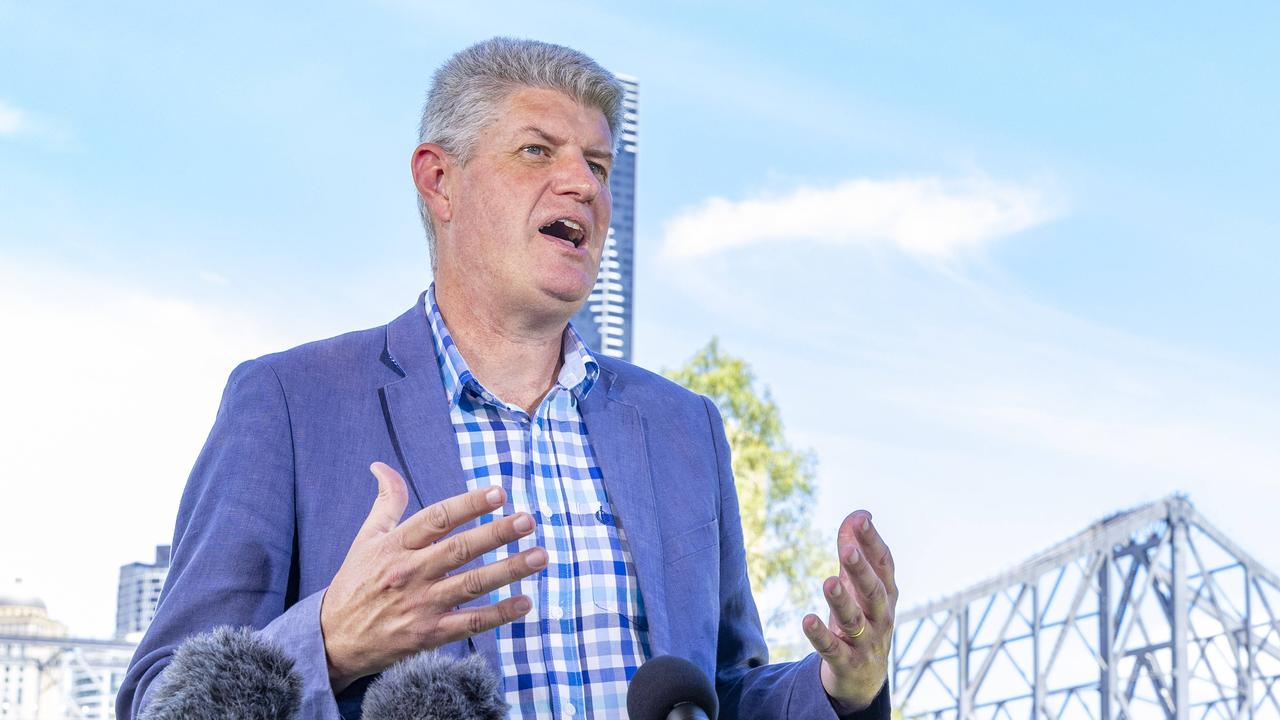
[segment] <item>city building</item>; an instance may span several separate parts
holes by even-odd
[[[596,282],[588,300],[573,318],[573,325],[591,349],[605,355],[631,361],[633,346],[636,158],[638,147],[638,80],[629,76],[617,75],[624,88],[624,113],[616,155],[609,181],[613,202],[612,218]]]
[[[124,679],[129,661],[136,648],[136,643],[68,636],[66,625],[50,617],[44,601],[18,581],[0,588],[0,720],[113,720],[115,697]],[[166,563],[169,549],[163,547]]]
[[[66,637],[67,631],[63,624],[50,618],[43,600],[26,589],[19,580],[0,588],[0,720],[62,718],[65,706],[61,697],[61,674],[58,667],[58,650],[56,646],[30,641],[41,638],[54,639]]]
[[[155,562],[151,564],[137,562],[122,566],[120,571],[118,588],[115,639],[137,643],[152,621],[170,565],[170,545],[157,545],[155,555]]]

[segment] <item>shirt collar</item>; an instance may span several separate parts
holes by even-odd
[[[599,365],[594,355],[583,341],[571,323],[569,322],[563,335],[562,352],[562,365],[557,382],[563,387],[570,389],[579,401],[585,398],[597,381],[599,374]]]
[[[428,318],[431,327],[435,352],[446,395],[452,406],[458,406],[465,390],[492,404],[501,406],[506,405],[483,386],[470,370],[454,342],[444,321],[435,298],[434,283],[428,288],[426,305]],[[557,378],[557,386],[571,391],[578,401],[582,400],[594,386],[599,375],[599,364],[570,322],[563,333],[561,368]]]

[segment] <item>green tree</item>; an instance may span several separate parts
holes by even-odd
[[[815,498],[815,460],[812,452],[791,448],[784,435],[780,413],[767,388],[757,389],[754,375],[746,361],[723,353],[714,338],[680,369],[666,372],[667,377],[700,394],[707,396],[719,407],[732,453],[732,465],[739,499],[749,575],[758,603],[764,606],[773,601],[774,608],[764,622],[773,659],[795,658],[810,650],[797,621],[806,612],[816,610],[821,597],[820,582],[831,573],[834,554],[813,526]]]

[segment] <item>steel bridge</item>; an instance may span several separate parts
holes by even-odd
[[[27,667],[36,669],[37,685],[29,690],[35,694],[34,702],[25,708],[0,712],[0,716],[15,717],[19,720],[107,720],[114,717],[114,698],[118,685],[136,648],[136,643],[87,638],[16,635],[0,635],[0,664],[19,671]]]
[[[890,671],[894,711],[903,717],[948,720],[1167,719],[1176,720],[1280,718],[1280,580],[1216,529],[1180,495],[1110,516],[1007,572],[959,593],[899,615],[893,643]]]

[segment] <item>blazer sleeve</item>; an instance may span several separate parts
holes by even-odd
[[[838,718],[820,681],[820,658],[815,652],[797,662],[768,664],[768,651],[748,578],[740,514],[731,463],[731,456],[721,417],[713,402],[704,397],[716,451],[720,493],[720,589],[720,619],[717,649],[716,687],[720,703],[720,717],[726,720],[764,720],[768,719],[813,720]],[[890,716],[887,683],[868,708],[839,720],[887,720]]]
[[[221,625],[250,627],[291,656],[303,681],[302,717],[339,719],[336,701],[330,688],[319,615],[323,590],[305,598],[297,597],[295,498],[293,441],[286,395],[274,370],[263,360],[251,360],[237,367],[230,376],[213,427],[188,480],[177,517],[170,569],[154,619],[134,655],[117,698],[117,717],[124,720],[138,717],[145,704],[148,690],[169,663],[175,650],[186,638]]]

